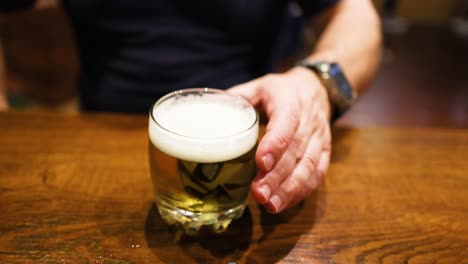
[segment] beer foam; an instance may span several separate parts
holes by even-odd
[[[176,95],[163,101],[153,108],[154,121],[150,116],[149,129],[149,136],[153,145],[163,152],[179,159],[196,162],[210,163],[230,160],[242,155],[255,146],[258,135],[258,124],[256,111],[241,97],[233,99],[232,95],[221,93],[204,93],[200,94]]]

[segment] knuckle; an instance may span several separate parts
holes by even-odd
[[[327,134],[324,139],[323,151],[325,151],[330,152],[332,147],[332,139],[330,133],[327,133]]]
[[[305,145],[304,147],[302,143],[301,145],[301,141],[299,136],[296,136],[291,139],[291,140],[288,147],[288,151],[291,151],[294,155],[295,159],[295,163],[297,163],[300,159],[305,149]]]
[[[289,115],[289,123],[295,128],[293,129],[297,129],[300,123],[300,119],[299,110],[295,107],[291,107]]]
[[[312,106],[312,109],[310,113],[311,116],[310,119],[316,121],[314,120],[321,121],[322,121],[321,116],[322,110],[321,112],[319,108],[318,110],[318,104],[317,106],[316,104]]]
[[[299,139],[296,141],[294,141],[294,145],[291,144],[291,145],[290,149],[296,153],[296,158],[295,163],[299,165],[303,157],[307,150],[308,145]]]
[[[272,139],[275,144],[275,145],[279,146],[279,147],[281,150],[285,150],[289,144],[289,141],[284,135],[280,134],[275,134],[272,138]]]
[[[275,169],[269,172],[267,177],[265,177],[263,181],[267,183],[268,183],[268,185],[274,188],[278,186],[283,180],[286,176],[285,177],[285,173],[283,170],[276,168]]]
[[[290,179],[289,183],[285,188],[288,194],[295,199],[301,199],[305,197],[308,193],[309,191],[309,187],[307,183],[308,181],[308,175],[302,174],[296,174]]]
[[[324,113],[326,112],[320,111],[318,114],[317,119],[318,117],[318,120],[326,124],[330,123],[329,122],[326,114]]]
[[[303,187],[299,183],[298,181],[291,181],[285,186],[284,190],[286,194],[287,195],[291,197],[295,197],[301,195]]]
[[[303,163],[310,173],[310,174],[317,169],[317,162],[311,155],[307,155],[307,154],[303,156],[302,161]]]
[[[289,201],[288,205],[285,206],[287,207],[291,207],[297,204],[304,199],[314,190],[313,185],[312,183],[309,183],[310,179],[309,178],[310,175],[304,175],[296,175],[296,177],[295,181],[291,181],[288,185],[289,186],[285,186],[284,193],[285,196],[289,197]]]

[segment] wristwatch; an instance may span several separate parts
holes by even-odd
[[[307,61],[305,60],[298,63],[297,66],[305,67],[315,72],[321,80],[327,91],[332,108],[332,121],[334,121],[344,114],[355,102],[358,98],[356,91],[352,88],[344,74],[344,72],[338,64],[333,62],[317,61]]]

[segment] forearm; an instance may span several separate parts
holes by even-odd
[[[375,74],[379,65],[381,49],[381,41],[380,22],[377,14],[372,5],[371,0],[343,0],[333,8],[312,23],[321,33],[313,53],[306,58],[315,61],[320,60],[331,61],[339,63],[343,69],[352,86],[358,93],[362,93],[366,88]]]

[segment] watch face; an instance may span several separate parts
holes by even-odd
[[[332,63],[331,65],[330,63],[330,68],[329,72],[331,76],[333,76],[334,79],[336,83],[336,87],[339,89],[339,93],[347,100],[352,100],[353,98],[353,91],[342,70],[338,64],[334,63]]]

